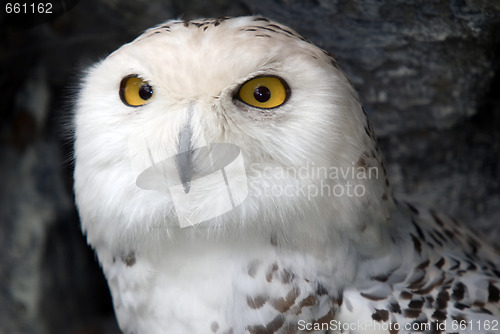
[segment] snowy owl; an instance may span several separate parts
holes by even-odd
[[[354,333],[500,333],[500,274],[497,253],[457,221],[393,198],[374,133],[355,91],[334,59],[291,29],[262,17],[250,17],[168,21],[147,31],[88,70],[82,84],[75,112],[75,194],[83,231],[96,253],[108,281],[120,329],[126,334],[188,334]]]

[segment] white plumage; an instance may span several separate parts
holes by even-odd
[[[498,256],[458,223],[435,213],[394,201],[372,129],[354,91],[332,57],[310,43],[289,28],[260,17],[187,21],[170,21],[149,30],[87,71],[76,106],[75,193],[83,230],[91,246],[95,249],[109,284],[118,321],[124,333],[146,334],[167,333],[338,333],[406,333],[420,324],[425,332],[500,333]]]

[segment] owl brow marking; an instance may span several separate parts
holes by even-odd
[[[261,21],[270,22],[269,19],[265,18],[266,17],[262,17],[258,16],[260,17],[256,17],[255,16],[254,21]]]
[[[165,24],[152,29],[148,35],[142,35],[137,38],[143,39],[151,36],[158,33],[163,32],[171,32],[171,25],[177,25],[181,24],[187,28],[191,26],[201,29],[202,28],[205,32],[210,24],[215,27],[219,26],[223,22],[231,18],[229,17],[220,17],[215,19],[208,19],[196,21],[188,20],[181,20],[169,22],[168,24]]]
[[[215,25],[213,26],[217,26],[222,22],[226,20],[230,19],[230,17],[222,16],[224,17],[219,17],[215,19],[213,23]]]
[[[308,40],[301,36],[297,34],[294,34],[275,25],[262,26],[258,25],[252,25],[245,28],[240,29],[240,31],[245,31],[254,32],[260,30],[264,30],[272,32],[276,34],[280,34],[290,38],[298,38],[301,40],[309,43]],[[276,27],[278,30],[273,29],[270,27]]]
[[[203,22],[197,22],[193,21],[192,23],[191,21],[191,24],[197,27],[198,28],[199,28],[205,25],[207,23]]]
[[[267,26],[257,26],[253,25],[255,26],[248,26],[251,28],[257,29],[261,29],[269,31],[276,33],[280,33],[279,32],[275,30],[270,28]]]
[[[291,31],[284,28],[276,24],[272,23],[268,24],[267,27],[270,27],[275,28],[282,31],[291,36],[293,36],[297,37],[301,39],[305,39],[304,37]],[[269,22],[271,21],[266,18],[262,17],[258,17],[254,18],[255,23],[256,22],[261,21],[267,22]]]
[[[303,37],[290,31],[279,26],[275,24],[272,24],[268,25],[268,27],[272,27],[277,29],[291,36],[298,37],[300,37],[298,38]]]

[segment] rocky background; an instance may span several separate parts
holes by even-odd
[[[48,23],[27,28],[27,21],[0,10],[0,175],[2,183],[0,190],[0,334],[15,333],[117,333],[107,288],[95,258],[80,233],[72,193],[71,130],[71,103],[82,69],[136,36],[145,28],[170,18],[190,18],[262,14],[290,26],[337,57],[359,92],[378,135],[396,193],[449,214],[486,233],[490,241],[500,244],[500,66],[500,2],[493,0],[380,1],[354,0],[274,0],[152,1],[87,0],[83,1],[57,1],[66,5],[66,13]]]

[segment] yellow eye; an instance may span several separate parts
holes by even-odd
[[[150,100],[153,95],[153,89],[147,82],[135,75],[131,75],[126,77],[121,81],[119,94],[122,101],[126,105],[135,107],[144,105]]]
[[[277,107],[283,104],[289,96],[290,91],[286,83],[280,78],[272,76],[259,76],[244,83],[240,88],[238,94],[239,99],[248,105],[259,108],[268,109]]]

